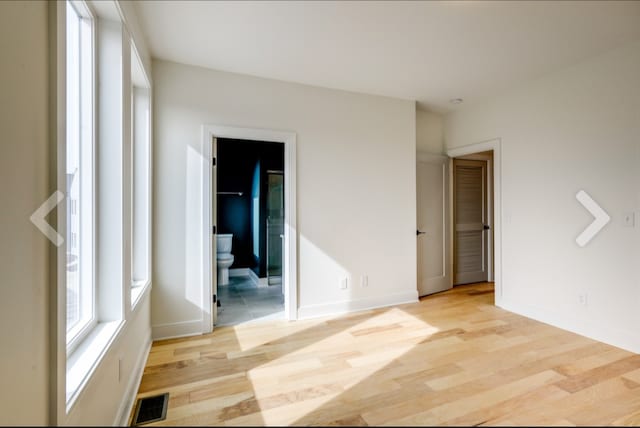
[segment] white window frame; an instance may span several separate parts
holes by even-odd
[[[129,43],[123,22],[114,20],[99,9],[103,5],[116,5],[110,2],[99,4],[93,1],[69,0],[93,17],[93,69],[94,83],[93,114],[95,126],[93,130],[94,144],[94,241],[95,312],[96,324],[72,346],[62,350],[58,348],[58,361],[62,361],[66,350],[66,359],[56,367],[58,401],[56,409],[58,424],[65,424],[65,419],[72,411],[78,400],[125,325],[128,313],[125,309],[124,287],[126,242],[123,233],[127,220],[126,216],[120,217],[118,211],[125,207],[123,183],[129,178],[120,167],[125,165],[126,157],[123,151],[127,141],[122,132],[128,126],[124,120],[125,105],[122,104],[124,93],[117,92],[121,83],[128,78],[125,68],[128,63],[124,57],[129,51]],[[59,153],[64,158],[66,151],[65,132],[61,132],[60,137]],[[66,84],[66,73],[61,69],[58,85]],[[66,8],[66,1],[55,2],[57,10]],[[58,35],[64,40],[66,28],[65,24]],[[61,171],[65,171],[64,159],[57,164]],[[64,53],[65,45],[62,41],[57,47]],[[66,22],[58,10],[58,22]],[[64,263],[58,262],[58,269],[64,269]],[[65,105],[60,105],[60,111],[66,113]],[[97,75],[101,76],[101,84],[97,85]],[[59,183],[65,183],[58,172]],[[58,329],[63,342],[64,332]],[[65,55],[61,55],[60,62],[65,61]],[[58,306],[62,314],[65,307]],[[122,56],[122,64],[117,60]],[[64,343],[57,345],[64,348]]]
[[[89,110],[90,129],[84,131],[90,135],[90,149],[89,160],[91,167],[89,172],[91,188],[89,192],[90,202],[90,217],[81,217],[81,228],[80,232],[85,231],[85,236],[80,236],[80,245],[84,246],[88,243],[91,247],[89,274],[81,274],[79,281],[91,281],[91,295],[88,301],[81,301],[81,305],[89,305],[91,315],[87,321],[82,325],[69,330],[65,328],[67,355],[70,355],[95,328],[98,321],[97,310],[96,261],[96,183],[96,137],[95,133],[96,115],[96,60],[95,56],[96,48],[96,19],[85,2],[77,0],[67,0],[64,8],[70,7],[74,10],[82,22],[89,25],[90,39],[88,46],[80,44],[80,97],[81,101],[80,110],[81,121],[78,126],[82,129],[82,123],[87,123],[82,119],[83,111]],[[66,172],[67,141],[65,137],[65,159],[63,168]],[[81,202],[87,198],[86,190],[81,190]],[[87,65],[82,58],[88,51],[90,57]],[[89,100],[84,99],[83,89],[89,91]],[[90,75],[89,82],[83,81],[84,72]],[[85,35],[81,27],[79,36],[81,41]],[[68,23],[64,33],[68,35]],[[84,221],[89,221],[89,225],[82,225]],[[69,99],[65,104],[68,112]],[[91,237],[86,237],[87,229]],[[88,161],[80,159],[80,163]],[[67,309],[65,305],[65,321]],[[65,289],[67,284],[65,274]],[[66,248],[69,243],[64,243]],[[76,209],[82,210],[82,206]],[[65,215],[70,216],[69,211]],[[67,128],[65,135],[69,132]],[[65,249],[65,260],[67,251]]]
[[[147,77],[140,57],[133,42],[131,48],[131,172],[130,176],[131,208],[131,307],[134,308],[151,281],[151,152],[151,91],[148,77]],[[141,105],[146,114],[141,118],[138,113]],[[142,167],[142,177],[136,168]],[[139,228],[145,228],[141,232]]]

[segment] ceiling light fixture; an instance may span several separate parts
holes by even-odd
[[[453,98],[449,100],[451,102],[449,103],[456,104],[460,104],[464,101],[463,100],[462,98]]]

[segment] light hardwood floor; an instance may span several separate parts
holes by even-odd
[[[493,284],[478,284],[461,287],[422,299],[419,303],[356,313],[344,316],[293,322],[275,321],[218,328],[210,335],[154,342],[140,386],[138,397],[170,392],[167,420],[151,425],[556,425],[640,425],[640,356],[508,312],[493,306]]]

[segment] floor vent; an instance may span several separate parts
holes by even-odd
[[[169,397],[169,393],[165,393],[160,395],[142,398],[137,400],[132,426],[136,426],[158,421],[165,420]]]

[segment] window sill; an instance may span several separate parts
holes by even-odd
[[[109,348],[117,336],[124,324],[123,320],[98,323],[93,330],[68,357],[67,361],[66,380],[66,401],[67,413],[69,412]]]
[[[150,284],[151,284],[149,280],[142,280],[140,281],[133,281],[131,289],[131,305],[132,309],[135,309],[136,305],[142,300],[142,296],[146,293],[149,288],[150,290]]]

